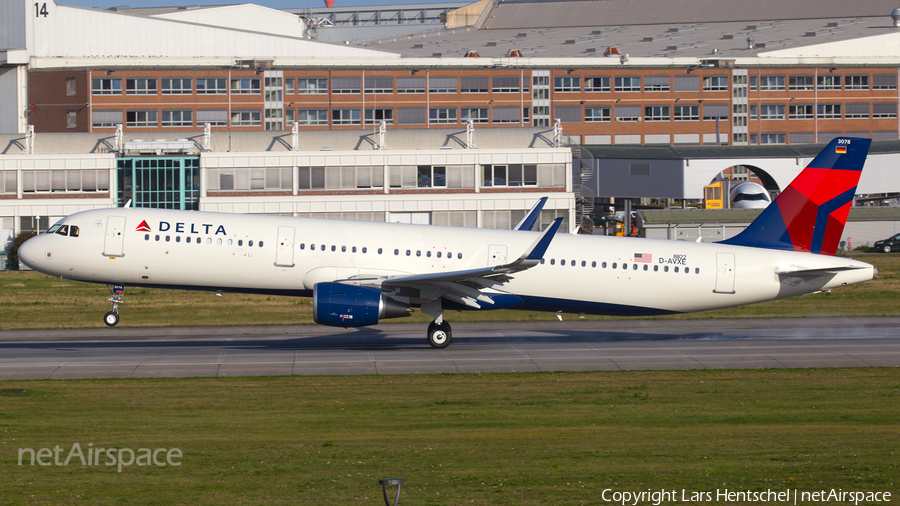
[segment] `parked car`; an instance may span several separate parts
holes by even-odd
[[[873,251],[882,251],[886,253],[900,251],[900,233],[899,233],[887,239],[876,241],[873,248]]]

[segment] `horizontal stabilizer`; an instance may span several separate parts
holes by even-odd
[[[780,267],[775,270],[776,274],[804,277],[812,277],[839,273],[837,272],[856,270],[866,268],[862,266],[837,266],[825,268],[810,269],[792,265],[787,267]]]

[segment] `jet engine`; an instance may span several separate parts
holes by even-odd
[[[400,303],[383,295],[381,290],[377,288],[355,286],[330,282],[324,282],[315,284],[313,291],[313,314],[315,323],[328,326],[347,327],[359,327],[377,324],[379,320],[384,319],[408,316],[411,312],[410,307]]]

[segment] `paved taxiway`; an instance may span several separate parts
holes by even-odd
[[[662,320],[483,323],[453,324],[454,342],[447,350],[432,350],[424,340],[425,324],[390,324],[358,329],[339,329],[309,325],[292,326],[224,327],[0,331],[0,379],[35,379],[286,375],[560,371],[646,370],[900,366],[900,318],[823,318],[819,319]]]

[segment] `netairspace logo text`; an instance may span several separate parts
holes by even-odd
[[[183,455],[181,450],[177,448],[168,449],[160,448],[152,450],[148,448],[141,448],[136,451],[129,448],[94,448],[93,443],[89,443],[86,453],[79,443],[74,443],[66,456],[65,460],[61,460],[64,449],[57,445],[53,448],[41,448],[37,450],[30,448],[18,448],[18,465],[65,466],[79,463],[83,466],[116,466],[120,474],[123,468],[131,465],[164,467],[169,466],[176,467],[181,466],[181,462],[173,459],[181,459]]]
[[[891,493],[880,491],[845,491],[841,489],[833,489],[813,491],[802,491],[798,489],[755,491],[744,491],[725,489],[717,489],[713,491],[702,491],[674,490],[618,491],[611,489],[604,489],[601,496],[603,501],[629,506],[637,506],[643,504],[651,504],[655,506],[665,503],[683,502],[688,503],[717,502],[747,502],[800,504],[826,502],[837,503],[845,503],[857,505],[861,502],[874,503],[891,503]]]

